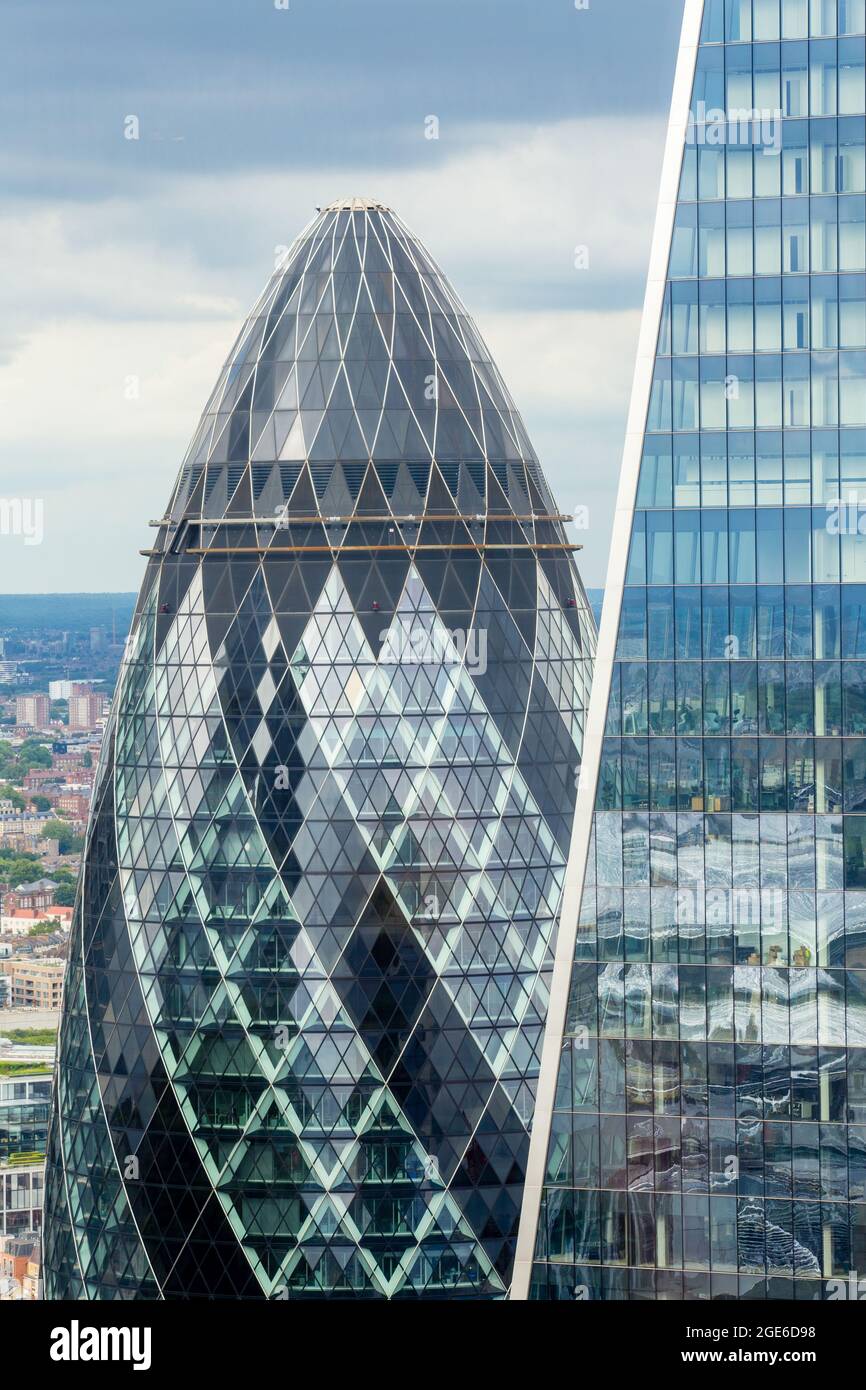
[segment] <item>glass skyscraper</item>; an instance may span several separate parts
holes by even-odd
[[[557,930],[571,838],[595,629],[565,531],[515,407],[470,317],[429,255],[389,209],[352,199],[324,209],[283,259],[243,328],[198,427],[150,555],[102,751],[73,926],[47,1172],[44,1274],[47,1298],[504,1298],[510,1287]]]
[[[688,0],[592,700],[573,858],[576,888],[565,908],[514,1293],[541,1299],[818,1299],[843,1297],[866,1269],[866,187],[865,0]]]

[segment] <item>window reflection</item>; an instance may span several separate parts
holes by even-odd
[[[699,141],[685,152],[638,492],[638,506],[598,790],[591,907],[597,934],[597,1029],[591,1029],[580,1078],[597,1076],[598,1161],[581,1128],[594,1080],[574,1082],[570,1145],[580,1144],[583,1177],[567,1238],[559,1207],[554,1228],[576,1270],[606,1265],[596,1287],[603,1298],[810,1297],[813,1286],[866,1263],[866,715],[866,547],[857,504],[866,512],[866,2],[860,0],[706,0],[692,104],[780,109],[780,155],[769,158],[755,143],[720,148]]]

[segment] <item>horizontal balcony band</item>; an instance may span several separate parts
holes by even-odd
[[[292,515],[281,510],[271,515],[238,517],[210,518],[202,514],[148,521],[151,528],[180,525],[184,523],[227,526],[259,525],[280,527],[286,524],[296,525],[341,524],[415,523],[459,521],[472,523],[489,522],[541,523],[546,522],[571,522],[575,519],[569,514],[531,514],[525,515],[498,513],[459,514],[455,513],[387,514],[375,515],[361,514],[339,515]]]
[[[176,554],[195,555],[287,554],[314,553],[337,555],[352,552],[395,552],[410,553],[436,551],[470,551],[476,553],[493,550],[508,551],[557,551],[563,553],[576,552],[583,549],[583,545],[560,542],[536,543],[528,542],[462,543],[454,544],[444,541],[432,544],[403,544],[385,543],[362,545],[288,545],[230,546],[192,547]],[[169,554],[170,552],[152,548],[140,550],[140,554],[146,558]]]

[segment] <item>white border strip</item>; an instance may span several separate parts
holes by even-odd
[[[586,731],[576,810],[560,916],[560,925],[542,1056],[510,1299],[515,1302],[528,1300],[559,1063],[567,1012],[578,921],[591,831],[628,554],[661,317],[703,9],[703,0],[686,0],[634,376],[605,591],[605,598]]]

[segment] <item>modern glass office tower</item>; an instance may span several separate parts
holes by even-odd
[[[37,1231],[41,1225],[44,1182],[44,1162],[50,1103],[51,1085],[50,1077],[40,1074],[39,1066],[34,1066],[32,1074],[6,1074],[0,1066],[0,1236],[21,1235]]]
[[[514,1295],[551,1299],[815,1299],[853,1296],[866,1268],[866,364],[866,5],[860,0],[688,0],[584,761],[587,807],[578,813],[574,902],[566,905],[532,1159]]]
[[[357,199],[327,207],[288,252],[244,326],[200,423],[152,548],[104,745],[74,922],[49,1149],[44,1274],[48,1298],[503,1298],[509,1290],[559,913],[572,826],[595,629],[564,530],[519,416],[471,319],[426,251],[389,209]]]

